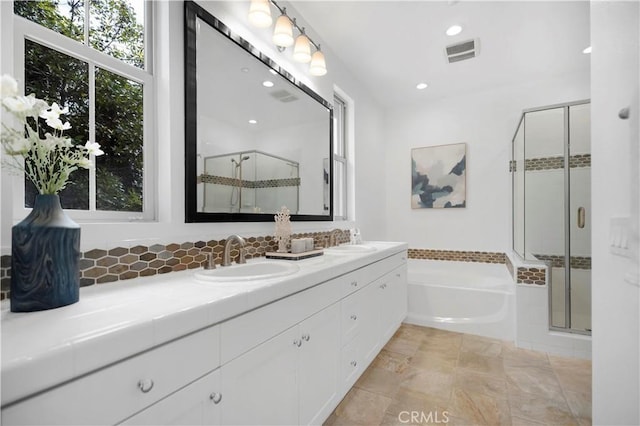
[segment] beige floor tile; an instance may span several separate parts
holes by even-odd
[[[459,355],[458,365],[458,369],[468,370],[479,373],[490,374],[501,377],[505,375],[502,358],[479,355],[473,352],[467,352],[461,351]]]
[[[553,356],[540,352],[516,348],[513,343],[476,336],[405,324],[399,329],[325,423],[328,426],[355,425],[424,425],[433,424],[462,425],[466,426],[483,424],[524,426],[555,425],[591,425],[591,361]]]
[[[463,336],[462,342],[461,351],[470,352],[485,356],[498,357],[502,355],[502,341],[495,339],[491,339],[486,337],[470,335],[469,334]]]
[[[334,413],[336,418],[333,424],[371,425],[376,425],[381,422],[388,407],[393,399],[357,388],[352,388],[347,394],[341,403],[339,404]]]
[[[508,400],[501,398],[494,398],[486,394],[468,391],[464,389],[454,388],[452,395],[451,405],[448,409],[452,416],[458,419],[467,420],[470,424],[479,425],[507,425],[511,424],[511,418]]]
[[[393,338],[386,344],[384,348],[385,350],[402,354],[411,356],[415,353],[417,349],[422,343],[418,340],[411,340],[403,338]]]
[[[390,398],[394,396],[401,384],[405,376],[391,371],[370,366],[362,375],[354,385],[356,387],[370,392],[389,397]]]
[[[507,399],[507,385],[506,378],[502,377],[496,377],[492,375],[478,373],[462,370],[458,370],[455,375],[453,384],[454,388],[461,389],[466,391],[484,394],[497,399]]]
[[[439,352],[425,352],[417,351],[410,361],[410,366],[419,370],[426,370],[437,371],[449,374],[453,373],[457,365],[458,359],[457,353],[450,354]]]
[[[408,370],[412,357],[412,356],[390,351],[383,349],[374,360],[372,363],[373,367],[384,369],[395,373],[402,374]]]
[[[508,391],[516,390],[536,395],[559,399],[564,399],[561,387],[552,369],[535,366],[528,366],[510,367],[505,367],[505,372],[507,380]]]
[[[448,401],[451,394],[453,379],[453,375],[436,371],[420,370],[416,369],[409,373],[400,385],[401,390],[410,391],[421,394],[428,399],[438,400],[444,402]]]
[[[509,403],[511,414],[514,418],[519,418],[534,422],[540,422],[546,425],[577,425],[578,423],[574,417],[564,398],[541,396],[509,389]]]

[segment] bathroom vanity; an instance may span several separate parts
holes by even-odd
[[[366,249],[335,248],[318,257],[295,262],[295,272],[272,278],[223,280],[188,271],[82,289],[80,303],[59,309],[25,314],[9,313],[7,304],[2,311],[2,424],[320,424],[325,420],[400,325],[407,312],[406,243],[366,243]],[[251,259],[247,264],[266,262],[262,259]],[[290,263],[286,260],[268,261]]]

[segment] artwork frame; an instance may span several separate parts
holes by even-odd
[[[457,143],[416,148],[411,149],[411,172],[412,176],[411,195],[411,209],[436,208],[466,208],[466,186],[467,162],[466,143]]]

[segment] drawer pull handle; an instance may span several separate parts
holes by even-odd
[[[301,347],[302,343],[303,342],[299,339],[295,339],[293,343],[295,346],[300,347]]]
[[[401,276],[400,272],[399,274],[398,272],[396,275],[397,278],[400,278]]]
[[[222,397],[221,393],[215,392],[210,395],[210,400],[213,401],[214,404],[217,404],[221,402]]]
[[[386,282],[385,284],[380,285],[381,290],[382,289],[385,289],[387,286]]]
[[[303,340],[308,342],[310,339],[310,335],[308,334],[303,334],[302,337]]]
[[[354,367],[358,366],[357,365],[357,361],[354,360],[350,362],[350,365]]]
[[[351,286],[356,287],[358,286],[358,282],[357,281],[353,281],[352,283],[351,281]]]
[[[350,318],[355,321],[356,319],[357,321],[357,316],[355,315],[351,315]]]
[[[154,385],[154,384],[153,380],[149,379],[141,379],[138,383],[138,387],[143,393],[147,393],[151,391]]]

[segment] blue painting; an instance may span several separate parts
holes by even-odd
[[[466,207],[466,143],[435,146],[411,149],[412,165],[412,193],[411,204],[413,209],[424,208],[461,208]]]

